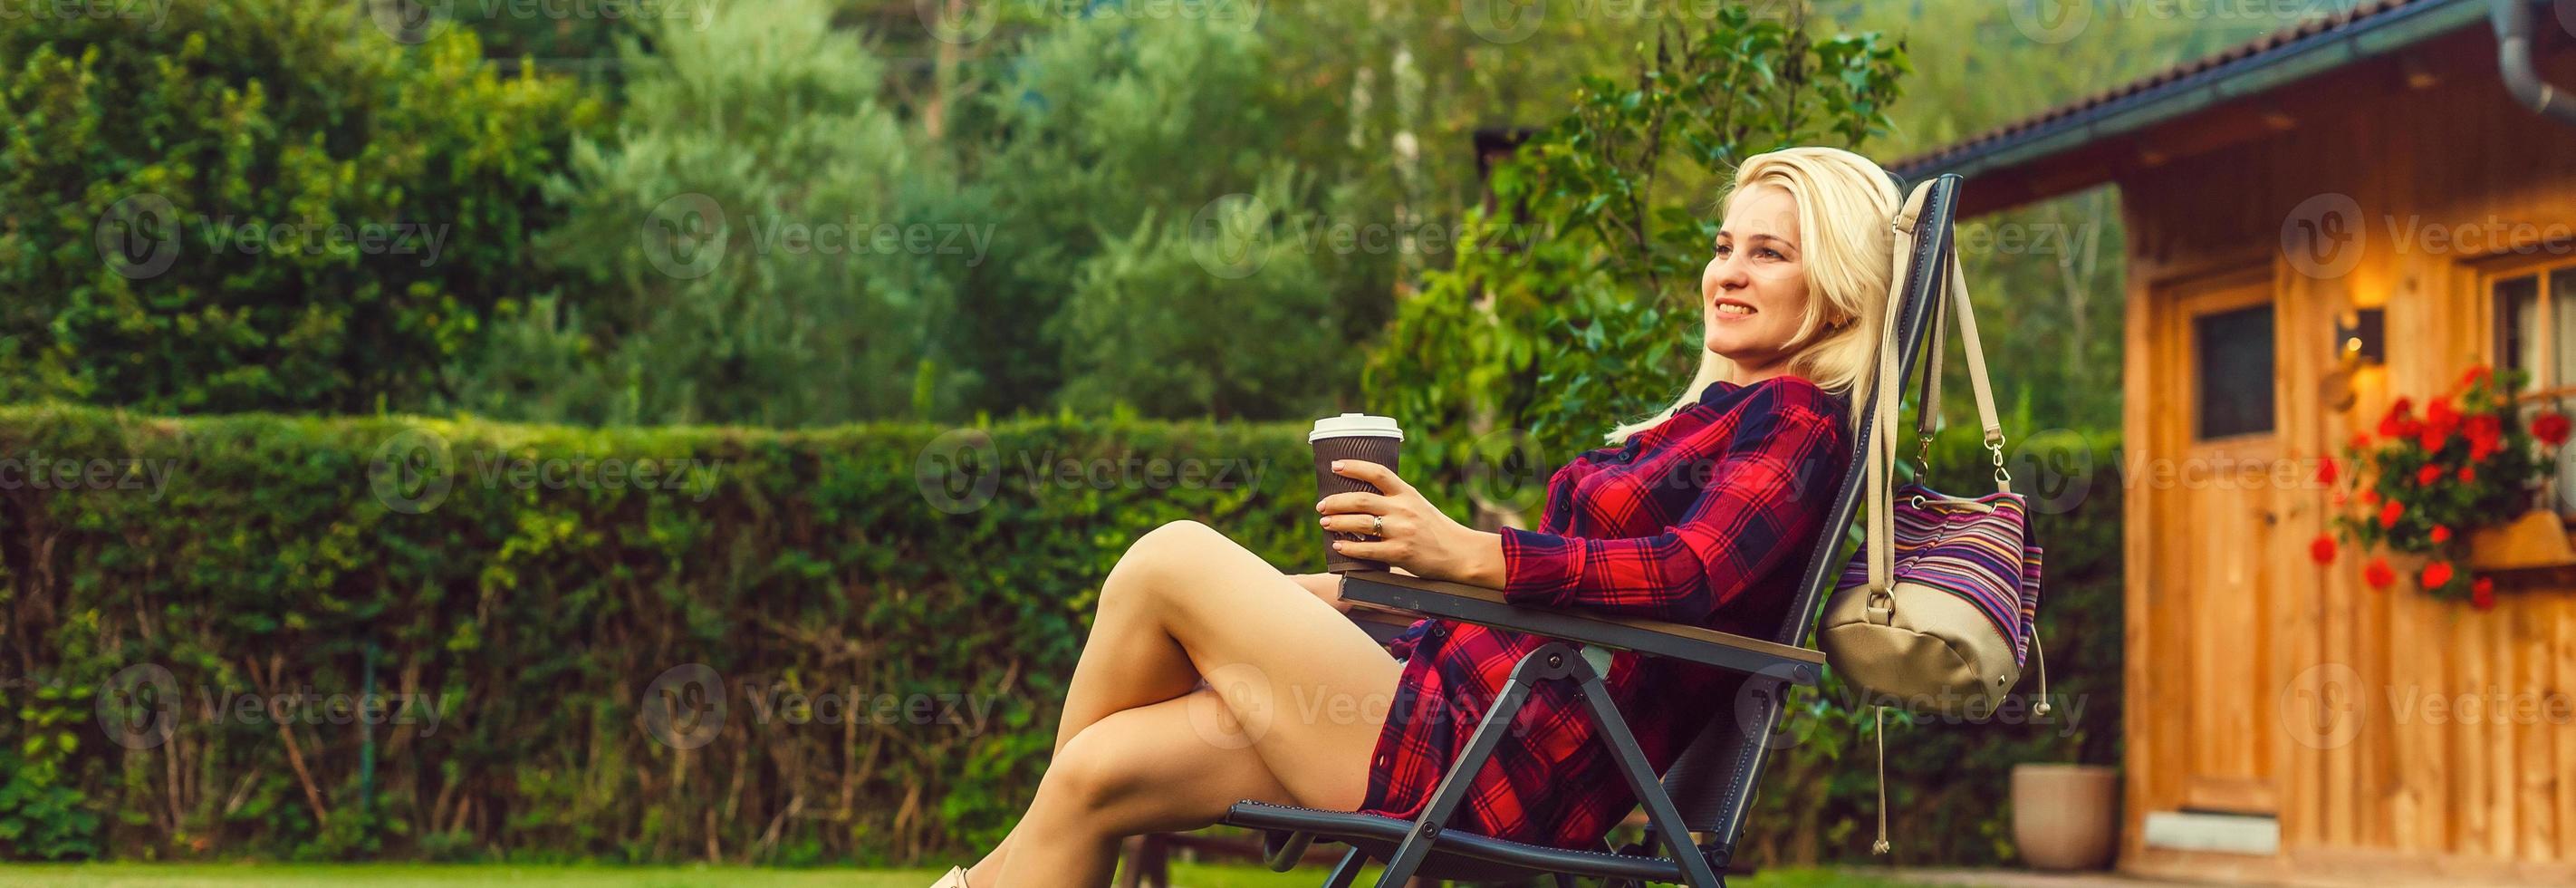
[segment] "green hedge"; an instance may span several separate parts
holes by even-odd
[[[531,238],[556,222],[540,187],[560,166],[574,134],[599,125],[603,109],[566,76],[498,76],[469,31],[451,31],[413,46],[386,36],[363,4],[277,0],[202,0],[186,3],[17,7],[0,20],[0,294],[0,400],[60,399],[173,413],[290,410],[366,412],[431,403],[449,387],[442,373],[477,348],[492,312],[547,288]]]
[[[1098,582],[1137,534],[1174,518],[1205,520],[1290,571],[1321,568],[1310,522],[1311,460],[1299,426],[1043,419],[956,431],[921,425],[869,425],[796,432],[712,428],[596,430],[418,419],[144,418],[82,407],[0,407],[0,857],[554,859],[910,862],[951,859],[996,840],[1033,791]],[[1800,845],[1773,837],[1808,816],[1832,856],[1859,856],[1867,841],[1844,835],[1868,813],[1867,757],[1845,755],[1776,769],[1751,841],[1789,856]],[[1920,841],[2002,816],[2003,785],[1893,767]],[[2033,753],[2021,730],[1917,730],[1899,739],[1900,762],[1975,762]],[[2116,687],[2092,635],[2052,634],[2057,689]],[[721,677],[726,718],[665,723],[656,681],[700,705],[688,663]],[[392,711],[365,720],[329,707],[370,683]],[[276,718],[242,711],[243,699],[311,691]],[[815,695],[811,716],[779,705],[787,692]],[[2093,621],[2116,626],[2116,596],[2101,595]],[[1458,486],[1435,483],[1435,502],[1462,508]],[[1789,754],[1815,757],[1832,744],[1809,741]]]

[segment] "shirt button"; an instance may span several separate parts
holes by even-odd
[[[1376,758],[1376,767],[1383,768],[1389,764],[1389,757],[1385,755],[1381,755]]]

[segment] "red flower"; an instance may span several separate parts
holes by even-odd
[[[2361,491],[2358,498],[2365,505],[2369,505],[2377,503],[2379,499],[2377,492],[2374,490],[2366,489]]]
[[[2310,552],[2312,559],[2320,565],[2332,564],[2337,554],[2337,545],[2332,537],[2326,534],[2320,534],[2311,543]]]
[[[2393,438],[2413,437],[2418,427],[2411,415],[2411,402],[2408,398],[2400,397],[2394,401],[2379,422],[2377,430],[2382,437]]]
[[[2383,504],[2378,517],[2380,526],[2384,529],[2392,528],[2400,519],[2404,510],[2404,503],[2392,499]]]
[[[2316,475],[2317,484],[2331,486],[2336,482],[2339,476],[2339,466],[2336,460],[2331,456],[2323,456]]]
[[[2333,506],[2339,509],[2343,508],[2348,503],[2348,495],[2343,490],[2337,490],[2333,492],[2331,499]]]
[[[2366,450],[2370,445],[2369,433],[2356,431],[2348,443],[2348,448],[2354,451]]]
[[[2445,473],[2443,467],[2437,464],[2428,464],[2420,468],[2416,479],[2419,487],[2429,487],[2436,483]]]
[[[2397,577],[2383,556],[2373,558],[2365,567],[2363,577],[2372,588],[2384,589],[2393,584]]]
[[[2469,418],[2464,427],[2470,442],[2470,457],[2472,461],[2482,461],[2502,448],[2501,438],[2502,432],[2501,422],[2494,415],[2482,413]]]
[[[2429,535],[2430,540],[2437,544],[2446,542],[2453,536],[2448,526],[2436,525],[2430,530]]]
[[[2471,585],[2472,603],[2478,610],[2491,610],[2494,606],[2493,584],[2491,579],[2482,577],[2475,580]]]
[[[2435,400],[2428,403],[2426,419],[2420,430],[2419,442],[2427,451],[2438,451],[2448,440],[2452,432],[2459,427],[2461,416],[2447,400]]]
[[[2458,388],[2465,388],[2473,387],[2487,380],[2493,373],[2487,365],[2477,365],[2470,367],[2459,381]]]
[[[2428,590],[2438,589],[2446,585],[2454,577],[2454,569],[2448,561],[2433,561],[2422,570],[2420,578],[2422,587]]]
[[[2545,444],[2554,447],[2564,443],[2569,438],[2571,422],[2566,415],[2555,412],[2547,412],[2535,416],[2531,425],[2532,434]]]
[[[2474,483],[2476,475],[2474,466],[2463,466],[2459,471],[2457,477],[2462,484]]]

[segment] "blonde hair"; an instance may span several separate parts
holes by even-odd
[[[1791,342],[1800,344],[1787,360],[1787,371],[1839,396],[1849,394],[1874,370],[1894,263],[1892,222],[1904,201],[1895,181],[1879,165],[1853,152],[1827,147],[1795,147],[1752,156],[1740,166],[1719,205],[1728,206],[1753,185],[1782,188],[1794,199],[1798,212],[1798,234],[1810,296],[1801,325]],[[1695,404],[1709,385],[1734,373],[1733,361],[1703,347],[1700,369],[1672,405],[1642,419],[1618,426],[1605,436],[1613,446]],[[1852,319],[1841,326],[1827,327],[1826,318],[1836,315]],[[1832,311],[1818,311],[1819,302]],[[1861,411],[1851,411],[1855,423]]]

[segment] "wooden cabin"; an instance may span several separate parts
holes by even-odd
[[[2541,113],[2508,90],[2497,23],[2483,0],[2372,2],[1892,165],[1909,182],[1943,171],[1966,175],[1961,219],[2106,184],[2116,188],[2126,229],[2124,407],[2126,639],[2121,871],[2148,876],[2268,884],[2576,884],[2576,571],[2514,571],[2491,611],[2428,596],[2407,582],[2371,589],[2352,550],[2322,567],[2307,552],[2334,507],[2308,467],[2375,422],[2394,397],[2437,395],[2475,363],[2529,368],[2539,395],[2576,393],[2576,123]],[[2576,87],[2576,2],[2530,4],[2533,69],[2564,104]],[[2190,471],[2235,461],[2296,463],[2297,485],[2192,483]],[[2342,344],[2353,337],[2378,354],[2345,361]]]

